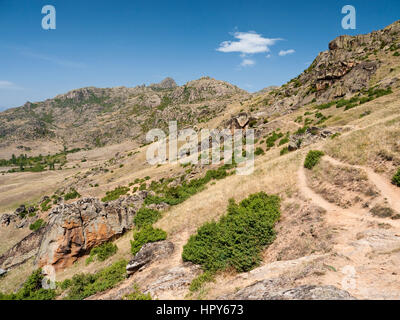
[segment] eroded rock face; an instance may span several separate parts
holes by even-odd
[[[40,267],[48,264],[52,265],[57,269],[63,268],[69,266],[76,261],[78,257],[90,251],[90,249],[119,236],[132,227],[134,215],[141,205],[147,193],[142,191],[137,194],[106,203],[104,203],[95,198],[84,198],[70,204],[62,204],[53,209],[50,213],[50,217],[39,248],[37,256],[37,262]]]
[[[348,292],[337,288],[333,286],[322,286],[308,285],[304,285],[291,289],[287,290],[281,293],[271,297],[272,300],[356,300]]]
[[[267,280],[259,281],[249,286],[248,286],[231,296],[222,297],[222,299],[247,300],[352,300],[356,299],[346,291],[337,288],[333,286],[325,286],[305,285],[288,289],[283,289],[282,286],[285,286],[284,282],[280,279],[269,279]]]
[[[174,250],[174,246],[172,242],[168,241],[162,241],[158,242],[150,243],[145,244],[135,256],[128,264],[126,268],[127,272],[129,275],[134,273],[142,268],[152,261],[158,259],[166,258],[172,254]]]

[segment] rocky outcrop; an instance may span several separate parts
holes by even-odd
[[[331,129],[324,129],[316,127],[310,127],[303,133],[301,133],[295,134],[290,137],[290,139],[288,147],[289,151],[293,151],[299,149],[299,148],[307,146],[316,142],[319,140],[324,139],[334,134],[335,132]]]
[[[103,243],[122,235],[125,231],[131,228],[133,223],[133,216],[142,204],[148,192],[142,191],[134,195],[104,203],[95,198],[84,198],[71,204],[62,204],[55,208],[50,212],[49,221],[40,246],[37,257],[37,262],[40,267],[48,264],[52,265],[57,269],[64,268],[71,265],[82,255],[88,253],[90,249]]]
[[[156,83],[149,85],[150,88],[155,89],[172,89],[176,87],[177,87],[177,85],[173,78],[167,77],[159,83]]]
[[[236,293],[230,296],[221,297],[222,299],[245,300],[354,300],[355,298],[346,291],[340,289],[333,286],[326,286],[304,285],[293,288],[283,289],[284,283],[281,279],[270,279],[257,282],[240,290]]]
[[[324,286],[306,285],[287,290],[281,293],[271,297],[271,300],[356,300],[348,292],[337,288],[333,286]]]
[[[171,255],[174,250],[174,246],[172,242],[168,241],[159,241],[161,242],[148,243],[144,245],[131,261],[127,264],[126,269],[128,274],[130,275],[143,268],[152,261],[165,258]]]
[[[71,265],[81,256],[89,252],[94,247],[120,236],[133,225],[133,217],[142,204],[147,195],[147,191],[139,191],[135,195],[124,197],[114,201],[104,203],[95,198],[83,198],[70,204],[62,204],[56,207],[50,212],[46,226],[29,235],[0,257],[0,266],[10,268],[18,265],[35,256],[37,266],[52,265],[57,269],[64,268]]]
[[[340,36],[329,43],[329,49],[320,53],[309,67],[300,75],[279,88],[258,94],[255,106],[267,106],[268,117],[278,113],[282,115],[289,113],[305,105],[312,103],[321,104],[341,98],[350,98],[356,93],[364,89],[369,89],[374,75],[381,68],[383,75],[391,76],[383,67],[383,61],[387,64],[394,52],[400,48],[400,20],[383,29],[363,35],[353,36]],[[387,59],[378,58],[377,53],[386,55]],[[393,59],[392,66],[395,69],[396,63]],[[390,81],[393,85],[396,81]]]
[[[6,214],[1,215],[0,220],[0,225],[3,226],[9,226],[11,222],[12,223],[17,221],[17,216],[14,214],[10,214],[4,213]]]

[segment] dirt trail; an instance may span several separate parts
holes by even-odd
[[[184,244],[186,244],[190,236],[189,232],[186,231],[175,235],[172,239],[166,239],[174,244],[174,251],[171,256],[165,259],[155,261],[151,263],[143,270],[136,273],[112,289],[95,295],[88,298],[88,300],[97,300],[120,299],[125,295],[132,292],[134,284],[138,284],[141,290],[147,292],[148,288],[153,298],[170,300],[179,299],[184,299],[187,292],[187,283],[180,286],[175,286],[181,284],[179,280],[180,273],[187,273],[188,277],[195,276],[190,274],[190,268],[185,267],[182,260],[182,253]],[[159,281],[159,289],[156,296],[152,290]],[[161,278],[165,281],[160,281]]]
[[[324,158],[330,162],[335,165],[351,167],[363,170],[367,173],[369,179],[380,191],[384,198],[386,198],[389,204],[395,211],[400,212],[400,188],[396,187],[384,178],[375,172],[370,168],[363,166],[346,164],[329,156],[324,156]]]
[[[343,270],[353,270],[353,276],[354,286],[344,288],[357,297],[362,298],[373,298],[377,299],[398,298],[400,294],[400,286],[393,278],[398,272],[397,266],[400,261],[400,256],[397,252],[400,248],[400,226],[399,221],[377,218],[371,216],[367,209],[356,207],[345,209],[339,207],[327,201],[308,186],[307,181],[306,170],[302,165],[298,172],[299,188],[304,197],[311,200],[315,204],[327,210],[326,221],[331,227],[334,233],[333,239],[334,243],[333,254],[326,262],[338,268],[348,268]],[[364,170],[367,174],[370,181],[375,184],[382,194],[395,209],[398,205],[398,191],[393,189],[390,183],[369,168],[349,165],[326,156],[323,158],[335,165],[348,166]],[[344,275],[340,272],[331,272],[319,279],[325,284],[343,286]],[[384,224],[387,226],[388,230],[378,227]]]

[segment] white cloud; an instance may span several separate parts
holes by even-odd
[[[252,31],[248,32],[235,32],[232,36],[240,41],[225,41],[221,43],[219,48],[215,50],[226,53],[231,52],[238,52],[242,54],[250,54],[261,53],[270,51],[270,46],[274,45],[277,41],[282,39],[277,39],[265,38],[255,32]]]
[[[244,59],[241,63],[240,65],[243,67],[251,66],[255,65],[255,61],[251,59]]]
[[[4,80],[0,80],[0,89],[21,89],[21,88],[17,86],[17,85],[12,82]]]
[[[291,49],[287,50],[282,50],[279,52],[279,56],[284,56],[295,53],[295,50],[294,49]]]

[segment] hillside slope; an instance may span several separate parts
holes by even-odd
[[[57,288],[57,298],[120,299],[139,290],[159,299],[397,299],[400,293],[397,279],[400,242],[400,189],[394,179],[400,167],[400,21],[382,30],[355,37],[342,36],[331,42],[328,51],[322,52],[305,72],[284,86],[250,96],[234,87],[206,78],[189,82],[185,87],[175,87],[170,80],[157,88],[109,89],[118,93],[134,90],[157,96],[165,94],[174,102],[158,112],[170,112],[171,118],[185,116],[179,107],[190,106],[199,112],[198,106],[213,102],[214,115],[203,122],[196,120],[197,128],[254,128],[256,133],[256,152],[254,173],[247,176],[233,175],[233,166],[164,164],[151,167],[145,160],[147,147],[128,142],[80,151],[66,155],[68,161],[62,170],[50,170],[42,172],[4,172],[0,178],[4,182],[0,188],[0,210],[10,213],[2,216],[0,230],[0,267],[8,271],[0,280],[0,291],[7,292],[17,289],[35,268],[51,264],[57,270],[57,282],[72,279],[75,274],[98,274],[111,285],[92,287],[78,295],[70,288]],[[182,252],[189,239],[206,223],[217,220],[235,210],[229,200],[241,201],[258,192],[279,196],[280,202],[280,217],[274,228],[276,235],[270,243],[260,248],[259,259],[249,269],[238,271],[235,264],[207,273],[206,267],[182,259]],[[144,220],[167,233],[152,230],[154,239],[132,254],[131,240],[138,241],[131,231],[150,230],[140,227]],[[103,261],[96,259],[90,263],[91,250],[108,241],[116,244],[118,251]],[[125,279],[125,264],[118,279],[105,277],[107,269],[118,266],[122,259],[126,260],[129,277]],[[324,151],[313,166],[306,168],[304,162],[310,150]],[[40,219],[46,223],[33,232],[27,229]],[[60,98],[66,100],[80,95],[81,89]]]

